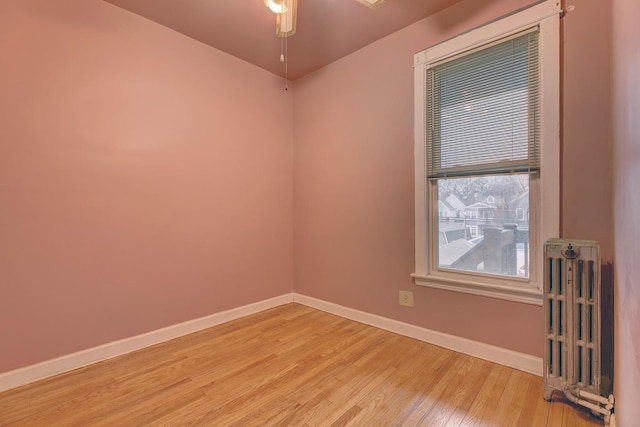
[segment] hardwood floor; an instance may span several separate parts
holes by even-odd
[[[575,426],[599,426],[602,422],[559,398],[550,403],[543,400],[541,378],[338,317],[297,304],[289,304],[161,344],[0,394],[0,425],[68,426],[193,425],[236,426]]]

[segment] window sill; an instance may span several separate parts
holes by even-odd
[[[542,290],[534,287],[523,285],[491,284],[470,281],[456,280],[442,276],[430,275],[425,276],[417,274],[411,274],[416,285],[439,289],[470,294],[540,306],[542,306],[543,300]]]

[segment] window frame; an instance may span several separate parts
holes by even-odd
[[[470,31],[417,53],[414,57],[414,92],[415,216],[415,271],[412,276],[416,285],[448,290],[538,305],[542,305],[542,274],[543,264],[542,243],[548,239],[559,235],[560,207],[560,56],[559,35],[560,2],[547,0],[529,8]],[[438,239],[430,236],[438,236],[437,222],[438,214],[437,185],[437,180],[427,182],[426,175],[426,70],[429,65],[484,46],[534,26],[539,26],[541,137],[540,149],[541,165],[540,174],[530,175],[530,237],[530,273],[528,279],[494,275],[483,273],[455,271],[438,268],[437,259]]]

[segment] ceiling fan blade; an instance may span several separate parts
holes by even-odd
[[[359,2],[372,9],[376,9],[382,5],[385,1],[386,0],[356,0]]]
[[[297,6],[298,0],[282,0],[281,4],[285,5],[286,12],[276,15],[276,33],[277,37],[288,37],[293,35],[296,33],[297,11]]]

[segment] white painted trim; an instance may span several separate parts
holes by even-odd
[[[562,7],[558,0],[547,0],[529,8],[487,24],[415,54],[414,59],[414,93],[415,231],[415,260],[414,283],[418,285],[542,306],[542,277],[543,264],[542,243],[560,234],[560,74],[559,15]],[[528,29],[533,25],[539,26],[540,84],[541,110],[541,174],[531,176],[531,208],[530,253],[531,258],[530,277],[525,281],[515,278],[490,276],[485,274],[437,269],[437,194],[434,183],[426,182],[426,80],[426,69],[432,64],[493,42]]]
[[[293,298],[294,302],[362,323],[376,327],[465,354],[533,374],[542,377],[543,367],[542,358],[494,346],[476,341],[439,332],[350,308],[303,295],[294,293]]]
[[[495,21],[491,22],[426,49],[415,54],[414,59],[414,65],[433,64],[485,45],[517,33],[528,27],[534,26],[550,17],[558,17],[562,10],[560,0],[546,0],[538,4]]]
[[[444,290],[453,291],[475,295],[540,306],[543,306],[543,295],[540,289],[524,285],[520,286],[502,285],[498,283],[494,284],[481,283],[448,278],[450,277],[433,275],[423,276],[412,274],[412,276],[416,285]]]
[[[6,390],[17,387],[111,358],[195,332],[272,308],[293,302],[293,294],[287,294],[258,302],[169,326],[164,328],[116,341],[18,369],[0,374],[0,391]]]
[[[195,332],[282,305],[294,302],[356,321],[486,360],[541,376],[542,372],[542,359],[537,357],[463,338],[427,329],[299,294],[292,293],[184,322],[136,336],[120,340],[0,374],[0,392],[66,372]]]
[[[425,118],[426,110],[426,68],[422,66],[415,66],[414,71],[414,170],[415,177],[414,181],[415,225],[415,237],[414,241],[415,249],[415,271],[418,273],[426,273],[429,267],[428,258],[429,254],[426,242],[433,238],[426,224],[427,212],[426,153],[426,122]],[[437,233],[434,239],[438,239]]]

